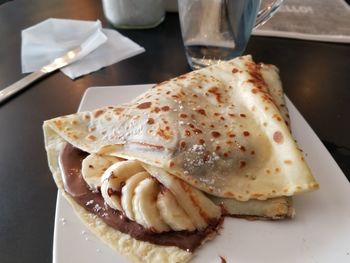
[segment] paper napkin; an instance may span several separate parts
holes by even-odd
[[[100,21],[86,21],[50,18],[40,23],[22,31],[22,46],[21,50],[22,62],[22,72],[26,73],[35,71],[52,62],[54,59],[63,55],[70,50],[80,46],[82,51],[79,56],[79,60],[61,69],[62,72],[73,79],[92,72],[130,57],[145,52],[144,48],[114,30],[106,29],[102,28]]]

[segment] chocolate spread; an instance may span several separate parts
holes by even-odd
[[[129,235],[138,240],[147,241],[154,244],[169,246],[176,246],[184,250],[191,251],[191,252],[199,246],[206,237],[218,229],[222,223],[221,219],[211,224],[203,231],[173,231],[161,233],[157,233],[145,228],[137,223],[128,219],[122,212],[110,208],[105,202],[100,192],[96,191],[92,191],[82,177],[81,172],[82,160],[89,154],[67,143],[60,152],[59,161],[63,179],[65,191],[80,205],[90,212],[100,217],[105,223],[113,228]]]

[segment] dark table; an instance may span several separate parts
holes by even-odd
[[[43,142],[42,123],[46,119],[75,112],[85,90],[91,86],[138,84],[159,82],[189,71],[182,44],[177,14],[167,14],[165,21],[156,28],[148,30],[121,30],[119,31],[144,47],[147,52],[73,81],[61,73],[57,72],[33,85],[0,107],[0,262],[51,262],[56,194],[57,191],[48,168]],[[350,70],[350,46],[345,44],[336,44],[276,38],[252,37],[246,52],[252,54],[256,60],[274,64],[280,68],[282,81],[286,93],[324,143],[346,175],[350,179],[350,118]],[[100,1],[92,0],[52,0],[48,1],[34,0],[15,0],[0,6],[0,89],[4,88],[22,77],[20,56],[21,30],[50,17],[92,20],[100,19],[104,27],[111,27],[103,17]]]

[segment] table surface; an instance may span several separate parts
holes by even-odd
[[[182,43],[177,14],[167,14],[165,21],[157,28],[146,30],[120,30],[120,32],[144,47],[146,52],[73,81],[61,73],[57,72],[35,84],[0,106],[0,210],[0,262],[51,262],[56,194],[56,188],[48,168],[43,142],[42,125],[44,120],[75,112],[85,90],[92,86],[127,85],[159,82],[189,71]],[[349,71],[350,45],[263,37],[252,37],[245,53],[253,55],[255,60],[278,65],[285,92],[318,135],[349,179],[350,175],[350,123],[349,119],[350,107],[350,75]],[[20,56],[21,30],[51,17],[90,20],[100,19],[104,27],[111,27],[103,16],[100,1],[92,0],[52,0],[48,1],[34,0],[15,0],[0,6],[0,58],[0,89],[4,88],[22,77]]]

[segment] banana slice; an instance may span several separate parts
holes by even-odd
[[[161,219],[156,203],[157,196],[160,190],[159,183],[154,179],[148,177],[140,182],[135,189],[134,196],[132,201],[135,218],[136,222],[151,230],[158,233],[168,231],[170,230],[169,226]]]
[[[160,191],[157,199],[157,206],[159,210],[161,216],[167,225],[168,224],[172,230],[179,231],[184,230],[193,231],[196,229],[195,227],[184,210],[180,207],[172,193],[167,189]]]
[[[102,184],[101,185],[101,193],[105,201],[111,208],[122,211],[121,202],[120,197],[121,199],[121,189],[126,180],[133,175],[140,172],[144,171],[144,169],[137,160],[128,160],[127,161],[119,162],[112,165],[103,173],[101,180]]]
[[[172,192],[175,197],[177,201],[188,215],[196,228],[200,230],[205,228],[209,224],[212,219],[218,219],[221,215],[221,208],[217,206],[208,198],[200,191],[196,189],[179,179],[171,175],[165,171],[159,168],[152,166],[144,164],[144,168],[161,183]]]
[[[82,175],[85,181],[89,186],[92,190],[97,190],[100,186],[101,188],[101,177],[105,170],[109,167],[114,163],[121,161],[122,159],[116,157],[110,156],[103,156],[96,154],[89,154],[82,162],[82,170],[81,168]]]
[[[124,186],[122,187],[121,204],[126,216],[131,220],[135,221],[135,218],[132,205],[132,201],[134,194],[134,192],[136,187],[141,181],[150,176],[146,171],[145,171],[137,173],[128,179],[127,179]]]

